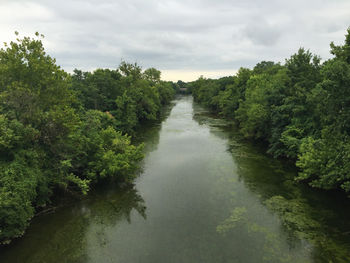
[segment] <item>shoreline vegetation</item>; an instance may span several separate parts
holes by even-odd
[[[292,161],[300,171],[294,180],[306,183],[312,187],[325,190],[337,190],[349,195],[350,191],[350,26],[343,45],[336,46],[332,41],[330,53],[335,57],[321,63],[321,58],[302,48],[286,60],[284,64],[267,61],[260,62],[253,69],[241,68],[235,76],[230,76],[217,79],[207,79],[201,76],[198,80],[185,84],[192,93],[195,101],[207,107],[224,118],[234,120],[241,134],[247,139],[265,144],[267,149],[267,153],[276,158],[286,159]]]
[[[139,65],[122,62],[117,69],[97,69],[91,73],[75,69],[72,74],[66,72],[45,52],[42,41],[43,36],[36,33],[35,37],[18,38],[0,49],[0,245],[8,244],[14,239],[22,236],[34,215],[56,208],[52,205],[64,194],[79,196],[86,195],[94,184],[110,182],[130,183],[136,178],[143,155],[143,144],[133,142],[139,128],[152,121],[160,120],[162,108],[170,103],[176,93],[192,94],[194,100],[223,117],[234,121],[240,132],[246,139],[266,145],[267,152],[275,158],[286,159],[294,163],[299,171],[294,181],[303,182],[315,188],[350,193],[350,27],[343,45],[337,46],[332,42],[330,46],[334,57],[321,63],[321,58],[302,47],[282,64],[269,61],[261,61],[253,69],[241,68],[236,75],[215,79],[200,78],[195,81],[186,83],[181,81],[175,83],[160,80],[161,72],[154,68],[143,70]]]
[[[46,210],[56,197],[63,193],[69,193],[77,195],[86,195],[92,185],[102,181],[131,182],[136,177],[140,162],[143,157],[142,144],[132,145],[131,140],[136,128],[144,123],[156,120],[160,117],[161,109],[171,101],[176,91],[177,84],[160,80],[161,72],[154,68],[143,70],[136,64],[121,62],[118,69],[98,69],[93,72],[85,72],[76,69],[72,75],[58,67],[55,60],[46,54],[41,40],[43,36],[38,34],[33,38],[27,37],[19,38],[16,31],[17,40],[6,44],[0,51],[0,232],[0,244],[9,244],[12,239],[22,236],[30,223],[30,219],[36,214]]]

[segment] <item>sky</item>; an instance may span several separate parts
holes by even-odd
[[[76,68],[86,71],[92,71],[98,68],[117,68],[121,61],[139,64],[143,69],[154,67],[162,71],[162,79],[175,81],[179,80],[192,81],[202,75],[208,78],[216,78],[235,74],[240,67],[252,68],[260,61],[273,61],[282,63],[302,46],[325,59],[331,58],[329,45],[332,40],[338,45],[344,42],[346,30],[350,25],[350,0],[194,0],[68,0],[0,0],[0,43],[13,41],[16,37],[14,32],[18,31],[21,36],[33,36],[36,31],[46,36],[43,40],[45,49],[50,56],[54,57],[62,68],[69,72]]]

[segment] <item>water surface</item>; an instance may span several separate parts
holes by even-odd
[[[174,106],[166,120],[140,131],[138,140],[145,142],[146,157],[143,163],[143,170],[135,184],[121,187],[105,186],[92,192],[87,199],[57,209],[55,213],[39,216],[34,219],[25,236],[0,250],[0,262],[82,262],[86,263],[109,262],[185,263],[230,262],[350,262],[350,206],[347,199],[336,194],[315,191],[293,181],[295,170],[291,167],[267,156],[255,146],[242,141],[227,122],[210,115],[206,110],[192,102],[191,96],[183,96],[174,101]]]

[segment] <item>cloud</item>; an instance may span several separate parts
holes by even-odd
[[[283,31],[282,27],[281,29],[277,24],[272,24],[265,20],[261,17],[258,17],[252,21],[252,23],[247,25],[244,30],[244,34],[255,44],[257,45],[272,46],[276,44]]]
[[[101,67],[116,67],[122,59],[141,64],[144,68],[155,67],[163,71],[176,72],[177,76],[187,78],[192,74],[195,79],[199,72],[212,72],[217,75],[221,72],[234,72],[240,67],[251,67],[263,60],[283,61],[302,46],[326,59],[330,57],[329,50],[329,42],[341,43],[344,39],[345,30],[350,24],[350,2],[346,0],[311,0],[307,1],[297,0],[292,1],[280,0],[261,1],[257,0],[194,0],[190,1],[180,0],[127,0],[63,0],[59,1],[41,0],[0,0],[0,42],[13,40],[15,29],[23,35],[33,35],[36,30],[46,36],[44,43],[48,53],[57,59],[57,63],[70,72],[76,67],[87,71]]]

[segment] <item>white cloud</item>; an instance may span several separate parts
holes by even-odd
[[[219,76],[228,72],[233,72],[242,66],[251,67],[263,60],[283,61],[302,46],[325,58],[329,58],[329,42],[342,43],[346,29],[350,24],[350,2],[346,0],[315,0],[303,1],[271,0],[267,1],[251,0],[194,0],[190,1],[184,0],[122,0],[63,0],[59,1],[49,0],[0,0],[0,42],[13,40],[15,29],[23,35],[33,35],[36,30],[46,36],[44,43],[49,54],[57,58],[57,63],[70,72],[75,67],[85,70],[90,70],[100,67],[117,67],[122,59],[132,62],[136,61],[144,67],[155,67],[163,71],[165,77],[188,79],[192,76],[202,75]]]

